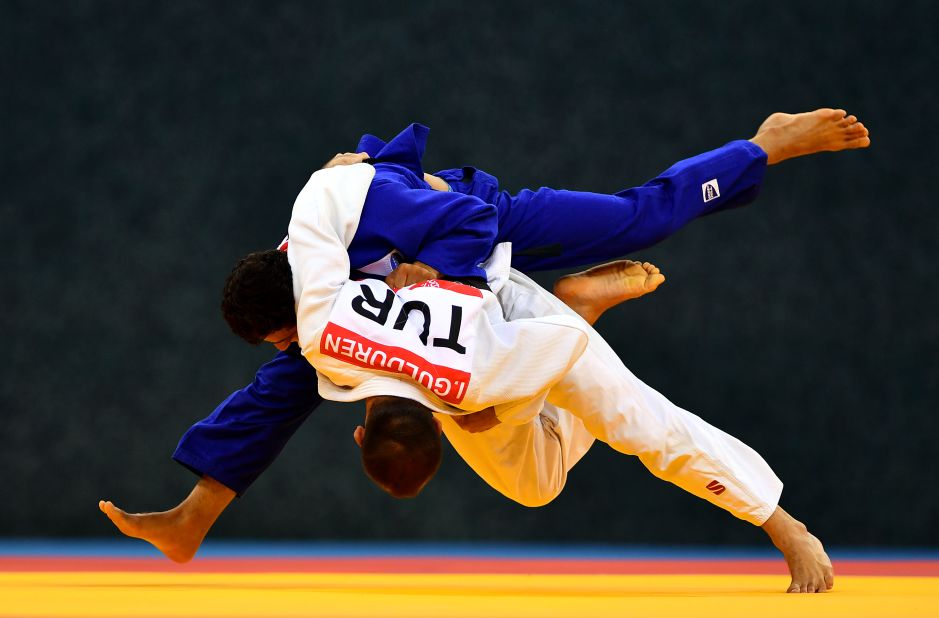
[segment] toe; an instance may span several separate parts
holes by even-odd
[[[860,132],[853,132],[844,136],[843,142],[845,148],[856,148],[866,146],[862,143],[866,140],[869,145],[869,133],[865,130]]]

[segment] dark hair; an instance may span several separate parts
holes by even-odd
[[[395,397],[387,397],[372,405],[367,418],[361,452],[363,465],[368,476],[385,491],[397,498],[407,498],[416,496],[439,468],[442,456],[441,438],[431,410],[411,400]]]
[[[268,250],[251,253],[240,260],[233,269],[225,282],[221,307],[225,319],[234,333],[252,344],[259,343],[272,332],[296,325],[292,275],[286,252],[278,250]]]

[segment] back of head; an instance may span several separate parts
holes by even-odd
[[[443,456],[439,429],[429,409],[411,400],[388,396],[372,406],[367,417],[361,451],[363,464],[366,472],[373,481],[394,497],[405,498],[416,496],[437,471]]]
[[[286,252],[278,250],[252,252],[238,262],[225,282],[221,307],[225,319],[234,333],[251,343],[258,343],[271,333],[296,324],[292,274]]]

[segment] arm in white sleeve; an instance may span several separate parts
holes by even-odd
[[[306,358],[310,348],[317,343],[317,334],[327,322],[330,310],[340,289],[349,278],[350,265],[347,251],[358,226],[366,194],[375,172],[372,166],[363,164],[322,169],[313,175],[296,200],[289,227],[288,259],[292,270],[297,317],[298,336],[301,349]]]
[[[632,374],[598,333],[585,325],[589,338],[587,349],[569,373],[550,390],[548,402],[577,416],[591,434],[620,452],[637,456],[651,473],[755,525],[762,525],[777,507],[783,485],[763,458],[747,445],[671,402]],[[513,271],[512,280],[500,293],[508,317],[568,311],[561,302],[525,277]]]

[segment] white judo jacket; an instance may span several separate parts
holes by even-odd
[[[318,372],[320,395],[329,400],[353,401],[372,396],[398,396],[412,399],[440,413],[463,414],[494,406],[501,422],[522,423],[537,415],[549,390],[569,372],[586,348],[587,335],[579,318],[561,314],[505,321],[498,297],[491,291],[446,281],[431,281],[394,291],[381,280],[348,281],[350,266],[347,249],[355,234],[374,168],[366,163],[316,171],[296,200],[289,229],[288,257],[293,273],[299,343],[304,356]],[[506,245],[490,259],[491,285],[496,288],[509,277],[509,251]]]

